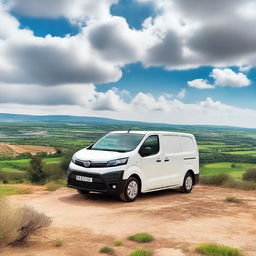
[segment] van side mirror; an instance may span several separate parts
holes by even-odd
[[[151,147],[145,147],[140,150],[140,154],[143,158],[144,157],[152,155],[153,152]]]

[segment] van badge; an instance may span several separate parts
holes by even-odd
[[[86,168],[90,166],[91,162],[90,164],[90,161],[84,161],[83,164],[85,168],[86,166]]]

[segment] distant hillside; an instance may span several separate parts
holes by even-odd
[[[0,123],[5,123],[30,122],[34,122],[67,123],[79,123],[96,124],[115,125],[117,124],[122,125],[126,125],[143,127],[148,128],[148,127],[156,129],[165,129],[163,128],[172,129],[187,129],[189,128],[203,130],[213,130],[211,129],[218,130],[234,130],[256,131],[256,129],[242,128],[238,127],[226,126],[222,126],[200,125],[181,125],[161,123],[154,123],[134,121],[129,121],[112,119],[108,118],[96,117],[80,116],[58,115],[46,115],[42,116],[32,115],[26,115],[14,114],[0,113]]]

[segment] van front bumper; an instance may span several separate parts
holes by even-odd
[[[107,193],[118,195],[121,193],[125,180],[123,180],[123,170],[106,173],[102,174],[98,173],[80,172],[79,171],[69,170],[68,175],[67,186],[73,188],[81,190],[88,191]],[[92,182],[88,182],[77,180],[76,181],[76,176],[81,176],[88,177],[92,178]]]

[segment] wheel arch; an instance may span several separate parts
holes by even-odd
[[[142,181],[139,175],[135,173],[129,176],[131,177],[128,178],[132,177],[136,178],[138,180],[139,184],[139,192],[141,192],[142,185]]]
[[[193,170],[191,169],[189,169],[186,173],[184,177],[185,179],[185,177],[189,172],[192,176],[193,180],[193,185],[195,185],[195,174]]]

